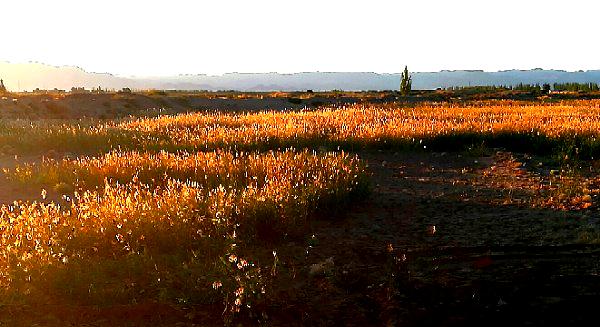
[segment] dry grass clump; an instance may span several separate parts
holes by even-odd
[[[506,193],[506,198],[495,199],[492,203],[499,204],[525,205],[535,208],[550,208],[558,210],[582,210],[590,208],[593,204],[593,199],[600,194],[600,180],[593,171],[576,170],[573,166],[556,169],[542,168],[540,163],[535,167],[529,167],[523,162],[518,160],[508,153],[499,152],[493,157],[494,164],[478,172],[477,178],[464,181],[465,184],[474,185],[487,188],[500,189]]]
[[[600,100],[570,101],[550,104],[497,101],[460,105],[427,103],[409,107],[387,104],[378,106],[359,104],[347,106],[295,111],[269,111],[246,113],[194,113],[171,116],[165,115],[153,118],[128,119],[114,122],[72,121],[58,121],[50,123],[6,122],[0,126],[0,142],[11,145],[17,151],[33,152],[49,150],[97,154],[119,149],[157,152],[163,150],[172,152],[225,149],[232,150],[273,150],[290,147],[315,149],[320,147],[352,149],[363,148],[396,148],[458,150],[482,143],[511,150],[541,153],[578,153],[585,157],[600,156],[600,143],[597,136],[600,129]]]
[[[83,153],[101,153],[109,151],[113,148],[118,148],[121,144],[125,147],[134,147],[141,146],[137,141],[136,136],[129,132],[115,128],[113,123],[100,123],[94,120],[44,120],[38,121],[15,120],[0,122],[0,144],[9,145],[15,154],[45,154],[49,152],[60,153],[68,152]]]
[[[322,153],[289,150],[282,152],[254,153],[233,153],[221,151],[191,154],[113,152],[101,157],[45,162],[38,166],[29,166],[12,171],[13,176],[25,182],[35,179],[61,183],[75,180],[81,188],[66,205],[18,202],[1,208],[0,227],[0,273],[2,285],[8,290],[39,289],[43,283],[46,288],[57,289],[56,283],[46,286],[57,275],[64,279],[69,271],[81,274],[79,267],[91,264],[101,271],[100,276],[83,276],[85,288],[94,283],[97,292],[106,295],[109,291],[99,285],[107,275],[101,267],[121,262],[129,272],[134,264],[152,268],[161,266],[160,271],[179,283],[191,284],[193,292],[217,292],[211,283],[216,282],[232,287],[244,280],[247,286],[265,278],[247,258],[240,267],[225,269],[220,263],[222,258],[236,254],[241,245],[258,242],[275,242],[286,233],[299,229],[316,210],[331,209],[348,202],[366,190],[364,170],[357,158],[344,153]],[[143,289],[158,292],[158,286],[146,280],[142,272],[130,273],[126,279]],[[182,264],[191,269],[185,277],[177,274]],[[128,293],[122,296],[128,301],[140,294]],[[186,289],[177,288],[180,294],[192,297]],[[219,296],[214,296],[206,301],[215,301]]]
[[[271,138],[282,138],[320,136],[334,140],[344,140],[351,138],[366,140],[374,138],[407,138],[464,132],[484,133],[505,131],[518,132],[538,131],[551,136],[573,133],[596,133],[600,124],[600,101],[579,101],[561,105],[542,105],[536,104],[522,105],[497,103],[487,106],[457,106],[421,105],[413,108],[395,107],[391,105],[378,106],[358,105],[322,109],[313,111],[297,111],[293,112],[271,111],[237,114],[209,113],[195,113],[136,120],[120,124],[124,129],[145,132],[158,132],[176,137],[183,142],[184,136],[207,137],[207,142],[218,141],[228,144],[235,140],[241,143]]]
[[[230,188],[242,188],[250,186],[258,189],[275,181],[303,185],[302,176],[313,175],[315,179],[334,179],[340,175],[339,168],[352,169],[359,166],[357,159],[343,152],[337,153],[332,152],[319,154],[305,150],[301,151],[288,150],[279,152],[271,151],[265,153],[249,152],[234,152],[217,150],[212,152],[180,153],[176,154],[163,151],[156,153],[129,151],[114,151],[101,156],[58,160],[48,159],[39,164],[27,164],[11,169],[4,170],[10,177],[23,183],[34,182],[49,185],[64,183],[88,187],[103,186],[105,179],[123,183],[130,182],[134,175],[138,181],[155,185],[164,184],[166,179],[171,178],[183,181],[194,181],[208,189],[223,185]]]
[[[525,146],[537,151],[569,149],[579,146],[578,151],[582,153],[588,150],[598,151],[596,137],[600,128],[600,101],[574,101],[563,104],[529,104],[494,102],[484,106],[419,105],[413,108],[398,107],[393,105],[374,106],[366,105],[357,105],[335,108],[326,108],[313,111],[276,112],[272,111],[236,114],[210,113],[195,113],[136,120],[120,124],[120,128],[146,136],[147,143],[168,144],[191,149],[210,149],[226,147],[252,149],[269,149],[288,146],[305,147],[331,146],[340,145],[346,147],[396,147],[401,146],[422,147],[427,145],[451,148],[486,142],[508,147]],[[514,144],[518,141],[528,144]]]

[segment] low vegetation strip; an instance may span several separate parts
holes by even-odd
[[[492,147],[503,147],[511,150],[541,153],[570,153],[589,158],[600,155],[600,144],[597,139],[600,128],[600,110],[598,101],[575,101],[562,104],[528,104],[497,101],[487,105],[475,104],[471,106],[425,105],[409,108],[391,104],[382,106],[360,105],[304,111],[247,113],[243,114],[197,113],[137,120],[121,124],[120,128],[147,136],[146,144],[159,141],[173,148],[198,149],[210,149],[224,147],[240,149],[258,149],[263,150],[289,146],[342,148],[351,150],[375,148],[455,150],[463,150],[474,145],[485,144]]]
[[[291,149],[284,151],[269,151],[264,153],[252,152],[234,152],[219,150],[209,152],[181,153],[176,154],[163,151],[156,153],[129,151],[114,151],[98,157],[85,157],[57,160],[49,159],[40,163],[28,164],[12,169],[5,169],[5,173],[13,179],[23,183],[35,183],[52,186],[57,184],[66,183],[70,186],[83,186],[90,188],[104,185],[105,181],[125,183],[130,182],[133,176],[141,182],[154,185],[163,185],[170,179],[198,183],[202,188],[209,189],[221,186],[234,189],[249,188],[277,187],[287,185],[302,187],[310,180],[314,182],[335,180],[363,172],[357,157],[341,152],[337,153],[333,152],[321,153],[306,150],[296,151]]]
[[[343,153],[319,153],[289,150],[283,152],[249,153],[214,152],[189,154],[114,152],[101,157],[47,162],[14,170],[11,175],[24,183],[32,180],[55,183],[74,182],[74,197],[63,204],[18,202],[1,208],[2,284],[9,290],[40,289],[40,283],[57,290],[57,285],[48,286],[51,280],[47,269],[60,270],[63,278],[71,271],[82,272],[70,267],[91,264],[98,266],[120,262],[125,265],[140,264],[147,268],[160,267],[160,259],[170,262],[161,273],[179,283],[194,284],[193,292],[214,292],[213,281],[223,285],[239,283],[230,273],[244,270],[249,261],[233,271],[219,270],[221,259],[233,255],[247,244],[274,241],[298,229],[318,210],[334,210],[366,192],[366,178],[363,166],[356,157]],[[129,275],[128,281],[146,292],[159,292],[155,283],[148,284],[141,272]],[[192,260],[198,269],[182,277],[178,271],[182,265],[190,266]],[[96,285],[103,282],[88,276],[83,278]],[[215,296],[208,301],[217,301],[221,297]],[[243,305],[240,299],[233,309]],[[235,299],[243,297],[223,294]],[[195,283],[201,276],[204,283]],[[130,302],[140,295],[131,295]]]
[[[586,157],[600,156],[600,142],[598,138],[600,127],[600,100],[553,103],[531,103],[496,101],[466,105],[436,104],[421,104],[411,107],[388,104],[376,106],[360,104],[314,110],[284,111],[269,111],[246,113],[194,113],[102,123],[67,121],[52,123],[23,124],[18,122],[6,123],[0,127],[0,139],[5,153],[45,151],[49,149],[78,153],[98,154],[118,149],[158,152],[162,150],[195,152],[222,149],[237,151],[263,151],[287,148],[319,148],[355,150],[372,148],[419,149],[460,150],[480,144],[520,151],[533,151],[537,153],[576,153]]]

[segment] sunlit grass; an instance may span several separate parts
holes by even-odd
[[[148,136],[148,142],[166,142],[186,148],[209,149],[222,147],[267,149],[290,146],[300,147],[339,146],[358,149],[371,147],[384,148],[404,147],[424,149],[428,145],[438,148],[459,149],[466,146],[483,142],[505,146],[518,146],[538,151],[552,151],[567,150],[579,146],[578,152],[583,155],[591,155],[599,150],[597,137],[600,126],[600,101],[581,101],[560,105],[524,105],[498,102],[485,106],[422,105],[412,108],[396,107],[392,105],[376,106],[357,105],[312,111],[246,113],[242,114],[197,113],[137,120],[120,124],[121,128]],[[159,141],[158,135],[164,139]]]
[[[213,293],[212,282],[217,281],[226,286],[240,281],[223,273],[250,272],[246,265],[233,271],[221,268],[220,259],[238,251],[229,247],[232,242],[238,243],[238,247],[257,242],[275,242],[286,234],[293,234],[304,226],[315,210],[334,210],[366,192],[366,180],[363,166],[356,157],[343,153],[318,153],[290,150],[282,152],[252,153],[233,153],[221,151],[191,154],[115,152],[100,157],[46,162],[12,170],[13,177],[23,182],[34,180],[53,183],[74,183],[75,195],[64,205],[18,202],[1,208],[0,268],[2,285],[10,289],[34,288],[50,282],[49,271],[60,271],[57,276],[64,276],[68,267],[89,264],[97,265],[142,262],[145,267],[160,264],[156,260],[177,261],[177,266],[163,267],[160,274],[180,279],[179,282],[194,284],[194,280],[203,276],[204,292]],[[196,268],[185,279],[178,274],[179,265]],[[156,292],[159,285],[145,285],[135,275],[136,284]],[[191,289],[198,293],[200,284]],[[91,282],[94,278],[83,276]],[[138,262],[131,259],[140,256]]]
[[[600,155],[598,135],[600,128],[600,101],[590,100],[548,104],[526,104],[519,102],[493,101],[469,105],[423,104],[412,107],[389,105],[356,105],[315,110],[285,111],[270,111],[247,113],[194,113],[152,118],[127,119],[112,123],[61,121],[50,123],[33,123],[21,121],[4,123],[0,126],[0,140],[7,153],[40,152],[51,151],[97,154],[119,149],[157,152],[163,150],[174,152],[225,149],[236,151],[273,150],[290,147],[301,148],[318,148],[355,150],[376,148],[458,150],[483,143],[519,151],[532,151],[538,153],[574,153],[587,158]]]
[[[37,189],[48,188],[66,197],[60,203],[18,202],[0,208],[0,281],[6,296],[33,294],[59,296],[96,304],[107,299],[124,302],[148,299],[171,302],[223,302],[231,313],[265,293],[270,274],[266,267],[277,263],[277,253],[262,265],[243,249],[264,244],[273,244],[302,235],[310,219],[331,215],[368,192],[367,174],[362,161],[344,150],[396,149],[448,151],[497,147],[557,157],[567,163],[600,155],[600,101],[574,101],[552,104],[530,104],[497,101],[470,105],[422,104],[412,107],[392,105],[356,105],[312,110],[241,113],[196,113],[105,122],[81,121],[3,122],[0,126],[0,152],[6,155],[41,154],[45,159],[4,170],[6,178]],[[503,167],[482,172],[486,186],[527,189],[538,199],[531,206],[566,210],[590,208],[598,188],[570,168],[548,177],[527,172],[513,159]]]

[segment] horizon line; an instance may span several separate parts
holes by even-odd
[[[201,73],[181,73],[169,75],[131,75],[107,72],[98,72],[86,70],[85,68],[75,65],[54,65],[36,61],[20,62],[13,62],[6,60],[1,60],[1,62],[11,65],[20,65],[35,64],[58,69],[65,68],[73,68],[89,74],[106,75],[123,78],[139,79],[140,78],[163,78],[183,76],[196,76],[219,77],[231,74],[248,75],[268,74],[289,75],[312,73],[361,73],[383,75],[397,75],[403,72],[386,72],[364,71],[323,71],[319,70],[311,71],[302,71],[282,73],[276,71],[264,72],[244,72],[234,71],[217,74]],[[571,73],[582,73],[594,71],[600,71],[600,68],[596,69],[588,69],[570,70],[551,68],[544,68],[536,67],[528,69],[517,69],[517,68],[497,70],[473,69],[444,69],[437,71],[409,71],[411,73],[432,73],[455,72],[471,72],[496,73],[514,71],[553,71]]]

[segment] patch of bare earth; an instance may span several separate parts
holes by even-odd
[[[281,280],[280,288],[289,288],[280,295],[279,316],[272,321],[283,325],[287,323],[324,325],[337,324],[360,326],[369,325],[433,326],[470,325],[512,325],[577,324],[593,317],[600,298],[600,246],[578,242],[581,228],[598,222],[598,207],[590,201],[566,199],[547,201],[555,192],[549,185],[547,174],[527,167],[527,158],[519,160],[513,154],[500,152],[490,157],[477,158],[445,153],[397,154],[378,153],[361,155],[368,162],[373,182],[373,194],[369,199],[353,206],[347,214],[331,220],[322,219],[313,226],[313,235],[302,244],[291,244],[285,251],[290,259],[287,269],[295,272],[296,278]]]

